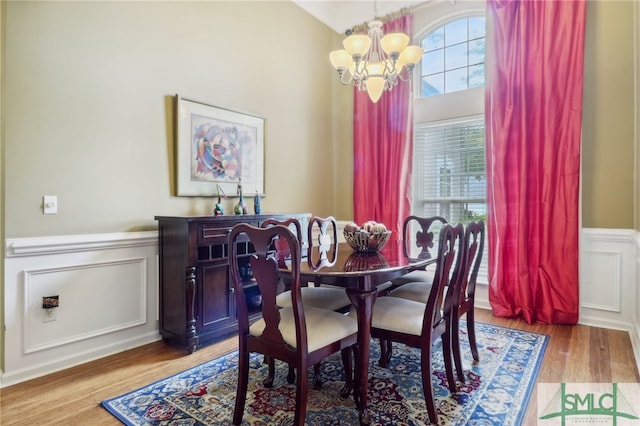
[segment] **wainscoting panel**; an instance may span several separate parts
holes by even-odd
[[[636,256],[635,231],[631,230],[609,229],[583,229],[581,233],[580,290],[580,324],[629,331],[633,328],[637,296],[638,279],[634,260]]]
[[[161,339],[158,332],[158,239],[157,232],[145,232],[11,239],[6,241],[5,278],[5,366],[0,382],[3,387]],[[58,296],[59,307],[51,309],[51,317],[43,306],[43,297]]]
[[[24,271],[25,289],[24,321],[26,325],[24,337],[25,345],[24,353],[29,353],[54,347],[140,325],[146,322],[147,263],[145,258],[138,258],[54,268],[31,270]],[[58,296],[59,305],[57,308],[43,309],[43,297]],[[49,313],[54,320],[49,320]]]

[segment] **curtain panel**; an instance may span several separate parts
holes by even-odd
[[[487,188],[488,206],[487,237],[489,245],[489,298],[494,314],[499,317],[524,318],[528,323],[577,324],[579,312],[579,284],[578,280],[580,151],[583,90],[583,66],[586,8],[585,0],[551,1],[487,0],[488,33],[486,51],[487,80],[485,106],[487,137]]]
[[[357,224],[372,220],[383,223],[392,231],[391,239],[399,239],[404,218],[410,214],[411,202],[412,164],[411,164],[413,128],[411,82],[400,82],[390,91],[384,91],[378,103],[371,102],[367,93],[354,88],[354,121],[353,126],[354,148],[354,219]],[[384,33],[401,31],[411,36],[413,32],[413,15],[406,15],[384,24],[383,29]]]

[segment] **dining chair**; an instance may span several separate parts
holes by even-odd
[[[433,229],[432,225],[439,225],[438,229],[448,221],[441,216],[422,217],[411,215],[406,217],[403,223],[403,232],[402,237],[405,242],[404,250],[407,257],[410,251],[408,245],[414,245],[421,250],[418,256],[429,258],[433,257],[431,251],[434,247],[435,226]],[[414,294],[420,295],[422,292],[419,285],[413,284],[420,282],[430,282],[433,280],[434,270],[433,265],[429,265],[424,269],[418,269],[383,284],[379,288],[384,289],[383,295],[388,295],[394,290],[406,284],[412,284],[404,290],[406,297],[410,298]],[[399,296],[398,292],[395,296]]]
[[[375,302],[373,308],[371,336],[380,340],[381,353],[379,365],[386,368],[392,357],[392,342],[401,343],[421,350],[421,364],[422,382],[429,420],[434,424],[438,423],[432,380],[432,346],[437,339],[441,339],[448,386],[451,392],[457,392],[452,362],[451,343],[452,323],[451,319],[452,299],[455,289],[449,288],[456,285],[456,280],[451,271],[461,266],[462,256],[457,255],[462,249],[464,230],[461,224],[446,224],[440,229],[434,277],[426,304],[407,299],[387,296],[379,297]]]
[[[333,266],[336,261],[338,253],[338,238],[337,233],[338,227],[337,222],[333,216],[325,217],[314,216],[309,220],[307,229],[308,233],[307,238],[309,245],[308,263],[311,269],[315,270],[324,267]],[[321,295],[322,299],[317,306],[337,311],[347,314],[351,306],[351,302],[346,293],[345,288],[322,283],[319,279],[314,282],[317,294]],[[318,256],[312,255],[313,247],[318,247]]]
[[[308,306],[342,312],[349,307],[351,302],[343,289],[324,287],[309,287],[307,283],[301,283],[302,304]],[[278,225],[283,225],[294,229],[297,240],[302,242],[302,231],[300,222],[294,218],[282,219],[268,218],[262,222],[261,227],[266,228]],[[291,254],[287,242],[276,239],[274,245],[279,268],[287,268],[286,263]],[[281,287],[286,289],[276,295],[276,305],[283,308],[292,306],[292,294],[290,290],[290,283],[281,282]],[[275,364],[273,358],[265,357],[265,361],[268,365],[268,373],[263,382],[264,387],[272,387],[275,374]],[[322,385],[320,373],[320,365],[316,364],[314,368],[314,377],[313,384],[315,389],[319,389]],[[312,243],[311,232],[311,225],[319,221],[314,217],[309,221],[308,228],[309,255]],[[290,384],[295,382],[295,370],[290,363],[287,379]],[[321,224],[326,233],[327,225]],[[335,263],[335,251],[333,260]]]
[[[314,307],[336,311],[347,311],[351,303],[344,289],[330,286],[321,286],[319,282],[310,288],[305,282],[301,291],[303,304]],[[322,218],[315,216],[310,219],[307,229],[307,239],[309,246],[307,258],[311,261],[311,253],[314,242],[313,233],[314,225],[320,230],[318,238],[319,248],[326,247],[330,253],[321,255],[318,261],[318,267],[335,263],[337,252],[333,244],[337,239],[337,226],[334,217]],[[281,224],[288,226],[295,226],[297,239],[301,241],[302,233],[299,221],[293,218],[283,221],[272,218],[263,221],[261,226],[266,227]],[[277,304],[281,307],[290,307],[292,303],[291,292],[284,291],[277,296]],[[286,247],[280,247],[276,241],[276,247],[279,263],[283,267],[287,254]],[[332,235],[328,232],[332,227]]]
[[[456,296],[452,307],[452,347],[454,362],[458,377],[461,382],[465,382],[464,371],[462,367],[459,333],[459,324],[461,316],[466,314],[467,333],[473,360],[478,363],[479,359],[475,329],[474,311],[476,282],[483,255],[485,234],[485,226],[483,220],[468,222],[465,226],[464,246],[465,252],[465,258],[463,271],[459,278],[459,283]]]
[[[245,407],[250,365],[249,354],[253,352],[261,353],[270,359],[278,359],[294,366],[298,373],[296,377],[296,401],[293,425],[304,425],[308,395],[308,369],[333,353],[341,352],[345,375],[345,385],[340,394],[347,396],[353,388],[353,353],[357,340],[357,322],[351,317],[327,310],[304,305],[302,301],[300,272],[301,250],[298,238],[284,224],[262,228],[242,223],[233,227],[229,236],[229,257],[230,277],[235,295],[237,307],[239,345],[238,384],[233,419],[234,426],[241,424]],[[276,298],[279,289],[280,277],[278,262],[273,253],[273,243],[276,239],[287,244],[290,254],[287,264],[290,274],[292,306],[283,308],[277,305]],[[256,285],[262,297],[259,315],[254,314],[250,316],[245,291],[245,285]],[[248,259],[254,281],[246,284],[240,271],[240,258],[244,263]],[[237,249],[240,244],[252,247],[252,252],[247,255]]]
[[[403,236],[405,243],[405,250],[408,256],[408,244],[414,244],[421,250],[419,256],[431,258],[434,247],[434,240],[435,232],[448,222],[441,216],[423,217],[412,215],[405,218],[403,225]],[[431,264],[424,269],[415,270],[406,274],[399,278],[392,280],[392,287],[387,294],[396,297],[400,297],[417,301],[425,304],[429,293],[429,288],[434,279],[435,271],[435,265]]]

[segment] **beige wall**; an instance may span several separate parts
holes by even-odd
[[[263,202],[264,212],[307,211],[346,220],[352,216],[351,191],[352,167],[350,88],[339,86],[324,54],[339,45],[341,37],[290,2],[14,2],[6,2],[6,27],[4,112],[5,182],[4,206],[6,237],[89,233],[154,229],[154,214],[208,214],[213,206],[210,199],[174,197],[172,96],[176,94],[231,109],[255,113],[266,118],[266,198]],[[634,200],[635,168],[634,110],[633,35],[634,1],[589,1],[587,15],[583,164],[583,227],[632,229],[640,208]],[[40,205],[44,194],[59,196],[59,215],[43,215]],[[232,199],[225,206],[231,211]]]
[[[212,208],[211,199],[174,197],[171,98],[177,94],[214,105],[258,114],[266,118],[266,198],[263,202],[264,212],[304,211],[349,220],[352,216],[351,88],[339,86],[325,56],[343,39],[290,2],[137,2],[8,2],[2,2],[2,54],[0,65],[2,84],[0,127],[0,233],[3,238],[142,230],[155,228],[154,215],[208,214]],[[640,118],[634,110],[633,17],[638,17],[635,2],[589,1],[587,21],[583,161],[583,227],[640,229],[640,179],[633,169],[640,166],[638,137],[634,135],[634,122]],[[42,215],[41,202],[44,194],[59,195],[59,215]],[[231,212],[232,200],[225,205]]]
[[[586,31],[583,125],[582,188],[582,226],[586,228],[608,228],[631,229],[639,227],[634,221],[640,213],[634,199],[636,151],[638,143],[635,138],[634,59],[634,2],[624,1],[589,1],[587,5],[587,22]]]
[[[342,38],[291,2],[11,2],[7,2],[6,49],[5,133],[6,159],[4,198],[6,237],[16,237],[113,232],[155,229],[154,215],[188,215],[211,214],[213,199],[174,197],[173,118],[172,98],[176,94],[216,106],[252,113],[266,118],[266,197],[262,203],[264,212],[310,212],[346,220],[352,217],[351,90],[339,85],[326,56]],[[44,195],[58,195],[59,214],[43,216],[41,206]],[[226,202],[226,212],[231,212],[235,199]]]

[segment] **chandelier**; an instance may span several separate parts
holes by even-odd
[[[421,47],[409,45],[409,36],[403,33],[390,33],[383,36],[382,23],[379,19],[368,23],[368,35],[360,34],[349,35],[343,42],[344,49],[330,52],[330,61],[339,74],[341,83],[346,85],[351,83],[361,91],[366,90],[372,102],[376,103],[380,98],[384,90],[392,90],[397,84],[399,80],[406,81],[410,80],[412,71],[422,56],[423,51]]]

